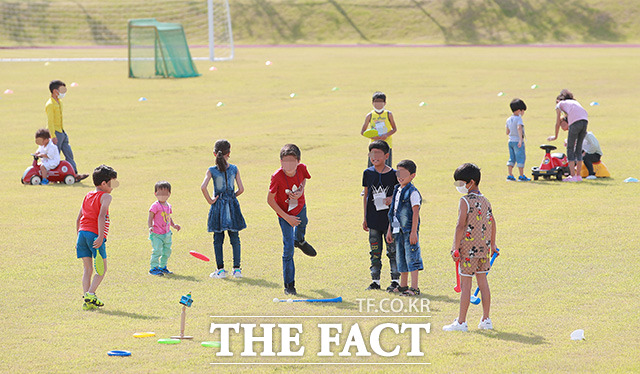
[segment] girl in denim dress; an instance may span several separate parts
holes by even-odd
[[[210,209],[208,217],[208,232],[213,232],[214,251],[217,265],[217,270],[209,275],[213,278],[226,278],[227,272],[224,268],[223,246],[224,242],[224,232],[227,231],[233,250],[233,277],[242,278],[240,266],[241,256],[241,248],[239,236],[239,231],[247,227],[240,208],[237,197],[245,191],[242,182],[237,166],[228,163],[231,145],[226,139],[216,141],[214,148],[214,153],[216,157],[216,165],[208,168],[201,189],[205,198],[210,205]],[[213,199],[209,193],[208,186],[210,180],[213,180]],[[238,185],[235,191],[234,181]]]

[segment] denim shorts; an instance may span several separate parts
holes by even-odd
[[[419,243],[414,245],[410,244],[410,233],[405,233],[401,232],[394,234],[394,239],[396,246],[396,259],[398,272],[402,273],[411,272],[417,270],[424,270]]]
[[[99,250],[102,257],[106,259],[107,258],[106,251],[106,237],[102,244],[99,248],[93,248],[93,243],[98,236],[98,235],[92,232],[88,231],[79,231],[77,241],[76,247],[77,253],[77,258],[90,257],[95,258],[96,256],[97,250]]]
[[[509,154],[510,156],[508,161],[507,166],[512,166],[523,167],[526,159],[525,147],[525,143],[523,142],[521,147],[518,147],[518,141],[510,142],[512,141],[508,142]]]

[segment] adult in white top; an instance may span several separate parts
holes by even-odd
[[[556,140],[561,126],[563,111],[567,116],[568,129],[567,150],[567,156],[569,163],[569,167],[571,176],[564,180],[570,182],[578,182],[582,180],[580,174],[583,162],[582,151],[581,147],[587,132],[588,116],[586,111],[574,97],[572,93],[566,89],[563,89],[556,99],[556,115],[555,135],[547,138],[550,141]]]

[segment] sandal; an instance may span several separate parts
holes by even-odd
[[[400,294],[403,296],[415,296],[420,295],[420,290],[419,288],[415,289],[411,287],[408,287],[405,291]]]
[[[395,293],[399,293],[401,294],[405,292],[410,288],[406,286],[404,287],[398,285],[391,291],[389,292]]]

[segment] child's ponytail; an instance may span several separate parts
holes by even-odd
[[[229,142],[224,139],[216,141],[214,148],[214,154],[216,158],[216,164],[220,172],[226,172],[227,168],[227,163],[224,156],[229,154],[231,146]]]

